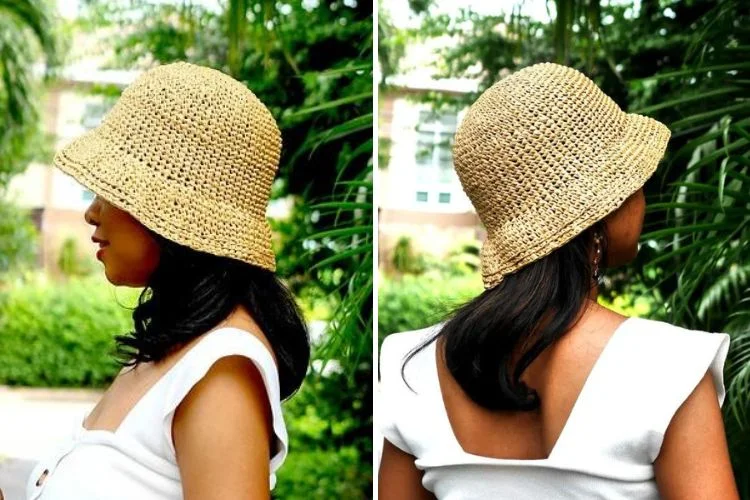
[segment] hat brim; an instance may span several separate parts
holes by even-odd
[[[665,125],[649,117],[635,114],[626,114],[623,134],[618,142],[603,151],[596,161],[600,165],[609,167],[604,170],[608,178],[601,182],[601,188],[592,202],[587,204],[582,212],[571,218],[566,225],[555,229],[553,240],[541,238],[535,245],[524,248],[523,252],[510,258],[503,256],[494,247],[491,237],[483,244],[480,254],[483,280],[486,290],[500,284],[504,277],[541,258],[567,243],[580,233],[619,208],[627,199],[644,186],[648,179],[653,175],[665,152],[671,133]]]

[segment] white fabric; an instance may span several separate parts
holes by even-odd
[[[271,406],[275,443],[270,461],[270,484],[272,489],[275,483],[275,473],[287,456],[288,440],[280,403],[280,391],[277,370],[271,354],[261,341],[246,331],[227,326],[208,333],[189,349],[157,382],[132,409],[115,432],[100,430],[87,430],[83,427],[84,415],[55,454],[37,464],[29,477],[26,488],[27,499],[76,500],[113,499],[167,500],[183,498],[179,470],[176,460],[171,431],[174,411],[193,386],[204,377],[216,361],[225,356],[240,355],[252,360],[262,376]],[[40,486],[36,486],[37,481],[45,470],[50,471]]]
[[[441,324],[421,330],[390,335],[383,342],[380,355],[382,433],[389,442],[416,458],[415,466],[423,471],[423,485],[441,500],[506,499],[512,500],[605,499],[659,499],[653,467],[671,418],[708,371],[712,373],[720,406],[724,402],[723,367],[729,346],[729,335],[688,330],[662,322],[631,317],[622,323],[608,342],[588,377],[558,440],[547,459],[531,460],[489,458],[466,453],[456,439],[448,420],[438,382],[434,342],[414,356],[404,369],[405,383],[401,375],[402,362],[405,356],[437,332]]]

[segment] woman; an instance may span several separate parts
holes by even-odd
[[[596,304],[597,286],[601,267],[622,265],[635,257],[645,209],[643,187],[664,153],[670,133],[664,125],[650,118],[626,114],[590,80],[572,68],[546,63],[528,67],[495,84],[472,105],[455,136],[454,160],[457,173],[488,233],[480,257],[485,291],[457,310],[445,322],[423,330],[390,335],[381,349],[382,422],[385,439],[380,470],[379,497],[388,500],[433,498],[446,499],[738,499],[728,455],[720,408],[724,398],[722,370],[728,348],[729,336],[687,330],[661,322],[621,316]]]
[[[187,499],[268,498],[277,472],[287,453],[287,435],[279,404],[301,385],[309,359],[308,333],[292,296],[274,274],[275,262],[265,210],[280,154],[280,133],[269,111],[244,85],[215,70],[178,62],[147,71],[126,90],[101,125],[58,152],[54,164],[97,194],[84,216],[94,228],[93,238],[108,281],[118,286],[145,287],[133,312],[134,331],[116,338],[123,368],[93,410],[78,422],[72,436],[51,456],[36,466],[27,483],[28,499]]]

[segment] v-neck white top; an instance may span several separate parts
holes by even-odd
[[[380,353],[381,398],[379,411],[382,433],[389,442],[416,458],[415,466],[423,471],[423,485],[441,500],[507,499],[511,500],[614,499],[659,499],[652,465],[659,453],[665,432],[674,414],[708,371],[714,378],[719,405],[724,401],[723,367],[731,340],[727,334],[688,330],[662,322],[629,317],[617,329],[596,361],[550,454],[546,459],[502,459],[479,456],[465,452],[456,438],[448,419],[437,376],[436,349],[434,341],[405,364],[403,381],[401,371],[404,357],[439,330],[441,323],[422,330],[392,334],[384,340]]]
[[[252,360],[262,376],[270,403],[275,444],[270,461],[270,484],[272,489],[275,483],[275,473],[287,456],[288,440],[280,403],[280,390],[277,370],[271,354],[263,343],[249,332],[233,327],[224,327],[208,333],[187,351],[148,391],[129,412],[115,432],[104,430],[87,430],[83,426],[87,413],[77,421],[69,437],[62,442],[56,452],[36,465],[29,477],[26,488],[27,499],[74,500],[134,500],[170,500],[183,498],[179,469],[176,461],[171,429],[175,410],[193,386],[203,378],[216,361],[226,356],[240,355]],[[45,471],[49,472],[38,487],[38,481]]]

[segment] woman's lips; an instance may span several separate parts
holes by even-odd
[[[109,245],[107,244],[100,244],[100,248],[97,252],[96,255],[97,259],[100,259],[101,261],[101,256],[103,255],[104,251],[104,249]]]

